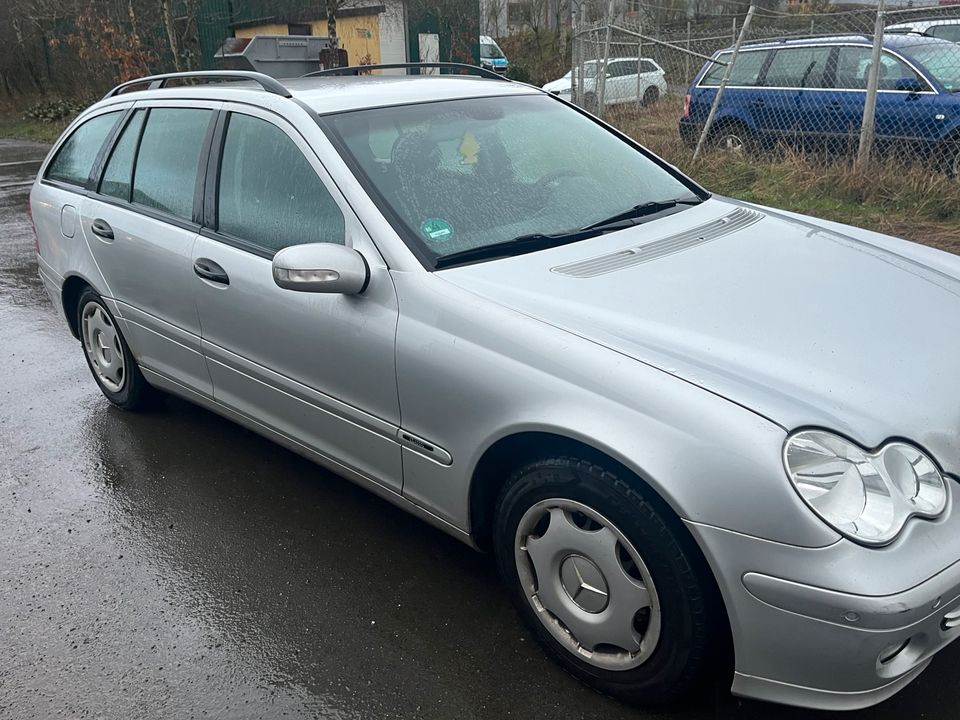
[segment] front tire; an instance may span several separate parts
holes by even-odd
[[[527,465],[514,474],[499,497],[494,538],[497,563],[521,616],[550,655],[574,676],[603,692],[640,705],[670,701],[692,685],[702,667],[710,634],[707,606],[707,582],[674,525],[617,473],[589,461],[573,457],[551,457]]]
[[[114,405],[125,410],[141,409],[149,405],[154,398],[156,392],[145,380],[114,318],[100,296],[88,287],[80,296],[77,306],[77,325],[85,358],[92,374],[105,397]]]

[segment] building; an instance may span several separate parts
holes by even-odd
[[[337,33],[341,47],[347,51],[349,64],[384,64],[426,60],[455,61],[479,64],[479,0],[347,0],[337,10]],[[201,0],[199,23],[200,48],[203,68],[214,68],[213,56],[227,38],[261,35],[328,35],[325,3],[317,0]]]

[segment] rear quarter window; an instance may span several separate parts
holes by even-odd
[[[758,50],[754,51],[741,51],[732,69],[728,84],[732,86],[755,86],[759,84],[761,70],[769,54],[768,50]],[[718,56],[719,63],[711,63],[711,67],[706,73],[701,81],[699,86],[718,87],[725,71],[726,64],[730,62],[733,53],[724,53]]]
[[[89,177],[95,159],[108,136],[121,115],[121,110],[99,115],[87,121],[77,128],[60,148],[48,168],[46,175],[47,179],[84,187]]]

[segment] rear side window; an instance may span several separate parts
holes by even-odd
[[[94,162],[104,142],[122,113],[118,111],[97,116],[86,122],[74,131],[68,140],[62,145],[47,171],[47,179],[82,186],[86,184]]]
[[[648,73],[657,72],[658,68],[650,61],[646,60],[642,60],[640,64],[640,71],[643,73]]]
[[[138,110],[131,117],[115,146],[107,163],[100,187],[100,193],[128,201],[130,196],[134,156],[145,116],[145,110]]]
[[[184,219],[191,219],[199,161],[205,137],[212,115],[210,110],[190,108],[154,108],[149,111],[144,129],[134,170],[132,201],[143,206],[156,209]]]
[[[292,245],[323,242],[345,244],[344,217],[318,175],[297,146],[281,129],[266,121],[242,114],[231,114],[224,143],[220,175],[218,205],[218,230],[272,252]]]
[[[769,87],[796,88],[828,88],[826,74],[829,57],[832,49],[828,47],[800,47],[777,50],[765,74],[764,86]]]
[[[747,51],[739,54],[732,70],[728,84],[734,86],[755,86],[759,84],[760,74],[769,51]],[[700,86],[719,86],[725,71],[725,63],[729,63],[732,55],[731,53],[723,53],[717,59],[724,64],[714,63],[701,81]]]
[[[942,25],[934,26],[927,32],[932,36],[960,44],[960,24],[952,24],[950,25]]]

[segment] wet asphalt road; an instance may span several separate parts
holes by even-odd
[[[812,713],[731,698],[723,679],[679,706],[645,713],[584,689],[545,658],[516,619],[489,559],[333,475],[211,413],[171,398],[151,414],[128,414],[110,407],[89,376],[79,346],[52,308],[38,280],[26,203],[36,164],[9,164],[43,157],[43,145],[0,140],[0,718],[519,718],[526,719],[621,718],[808,718]],[[960,701],[960,644],[944,651],[921,678],[892,701],[848,718],[957,718]]]

